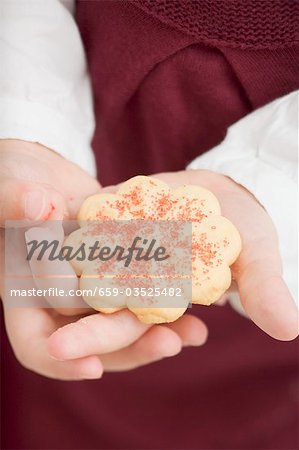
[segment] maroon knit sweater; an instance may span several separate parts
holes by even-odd
[[[78,2],[77,18],[85,45],[93,85],[97,126],[93,143],[98,162],[100,181],[104,184],[118,182],[135,174],[178,170],[184,168],[189,161],[221,141],[225,135],[228,126],[258,107],[293,90],[298,86],[299,72],[298,39],[299,7],[298,1],[216,0],[207,1],[140,0],[131,2],[115,1],[88,2]]]
[[[258,107],[297,88],[299,83],[298,30],[299,2],[290,0],[187,0],[85,1],[77,2],[77,21],[84,41],[93,87],[97,124],[93,144],[97,158],[99,177],[103,185],[119,182],[135,174],[183,169],[190,160],[220,142],[225,135],[228,126]],[[120,449],[297,449],[298,373],[297,342],[285,343],[275,341],[228,307],[196,307],[193,311],[207,322],[210,332],[209,342],[201,349],[187,348],[178,356],[128,373],[106,374],[102,381],[68,382],[51,381],[30,373],[18,365],[5,342],[4,392],[3,399],[6,408],[3,448]]]

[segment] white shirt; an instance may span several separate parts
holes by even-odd
[[[0,138],[13,138],[42,143],[80,166],[92,175],[96,173],[94,158],[91,146],[91,140],[94,130],[94,120],[91,89],[83,46],[77,26],[73,16],[74,4],[73,0],[0,0],[0,59],[1,63],[0,80]],[[228,175],[251,191],[269,213],[277,228],[284,269],[284,277],[294,297],[297,298],[297,199],[298,91],[275,101],[250,114],[230,127],[223,142],[189,164],[190,169],[204,168]]]

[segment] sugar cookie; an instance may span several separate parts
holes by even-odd
[[[83,296],[85,301],[95,309],[104,313],[111,313],[127,307],[144,323],[161,323],[174,321],[184,313],[188,306],[189,301],[195,304],[209,305],[218,300],[231,284],[231,272],[230,267],[237,258],[241,250],[241,241],[239,233],[235,227],[229,220],[222,216],[219,202],[213,193],[199,186],[185,185],[172,190],[167,184],[158,179],[144,176],[137,176],[123,183],[116,194],[105,193],[95,195],[86,199],[82,205],[78,215],[79,229],[69,235],[66,239],[64,245],[76,247],[81,243],[91,244],[96,233],[90,233],[88,226],[88,221],[97,221],[101,223],[106,220],[187,221],[192,223],[192,251],[190,256],[192,260],[192,299],[186,299],[178,306],[171,306],[172,298],[167,299],[167,308],[159,296],[152,299],[121,295],[117,296],[96,295],[92,296]],[[93,261],[84,260],[80,261],[72,260],[71,263],[80,279],[80,288],[86,290],[94,290],[98,286],[114,288],[121,281],[114,276],[99,273]],[[153,276],[143,282],[148,288],[154,281],[156,286],[157,279]],[[105,231],[98,231],[98,236],[105,242]]]

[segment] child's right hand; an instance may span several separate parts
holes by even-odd
[[[186,345],[203,345],[208,334],[205,325],[197,318],[187,314],[171,325],[150,326],[141,323],[128,311],[123,311],[107,316],[88,310],[84,311],[75,309],[66,311],[67,315],[52,308],[17,308],[5,307],[5,321],[8,335],[16,357],[27,368],[48,377],[67,380],[99,378],[105,370],[117,371],[128,370],[176,354]],[[74,219],[81,204],[84,199],[100,190],[98,182],[81,169],[50,150],[38,144],[14,140],[0,140],[0,226],[4,228],[5,220],[28,218],[34,220],[61,219],[65,217]],[[2,259],[1,264],[1,291],[3,296],[4,268]],[[3,239],[4,231],[1,229],[1,257],[4,258]],[[55,354],[56,359],[51,357],[51,353]]]

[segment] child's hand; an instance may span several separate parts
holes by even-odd
[[[240,232],[243,243],[243,248],[239,258],[232,268],[233,275],[238,287],[242,304],[247,314],[260,328],[273,337],[282,340],[291,340],[298,336],[298,311],[286,285],[282,277],[282,268],[275,228],[268,214],[253,196],[244,188],[225,176],[204,170],[189,170],[180,172],[158,174],[157,177],[173,186],[185,184],[198,184],[212,191],[217,197],[221,205],[222,214],[233,222]]]
[[[19,219],[28,218],[32,220],[43,219],[62,219],[61,214],[65,214],[69,218],[75,218],[78,208],[86,197],[95,193],[100,189],[99,183],[76,165],[66,160],[54,152],[38,144],[15,140],[0,140],[0,178],[1,182],[0,199],[0,226],[4,226],[5,219]]]
[[[93,311],[68,310],[68,317],[53,309],[29,308],[13,308],[5,307],[5,319],[8,335],[16,356],[24,366],[38,373],[52,378],[69,379],[99,378],[104,370],[128,370],[178,353],[184,345],[200,345],[205,342],[207,335],[206,327],[199,319],[186,315],[170,326],[150,326],[142,324],[128,311],[121,311],[108,317]],[[86,197],[99,191],[100,187],[97,181],[73,164],[65,160],[55,153],[39,145],[21,141],[3,140],[0,144],[0,224],[3,227],[6,219],[50,219],[75,218],[79,207]],[[4,257],[2,229],[2,257]],[[2,282],[4,272],[2,259]]]

